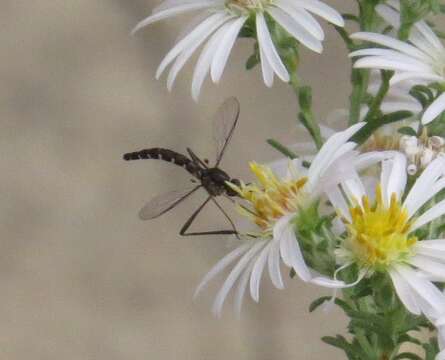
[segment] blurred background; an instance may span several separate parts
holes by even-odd
[[[136,213],[151,196],[185,186],[190,177],[180,168],[157,161],[127,163],[121,160],[122,153],[147,147],[161,146],[183,151],[188,145],[203,157],[213,155],[210,117],[222,101],[229,96],[237,96],[242,106],[240,122],[222,167],[235,177],[248,178],[248,160],[269,161],[280,156],[264,142],[271,137],[290,143],[307,136],[295,127],[296,102],[291,89],[277,79],[272,90],[264,87],[259,69],[244,72],[244,63],[251,51],[252,41],[238,41],[219,86],[206,82],[198,105],[191,100],[190,89],[194,60],[180,74],[172,94],[166,90],[164,77],[161,82],[154,79],[156,67],[174,42],[187,16],[156,24],[132,37],[128,34],[136,23],[150,13],[158,0],[3,0],[0,15],[0,170],[0,359],[17,360],[33,359],[58,360],[170,359],[197,360],[250,359],[254,360],[321,359],[344,359],[342,353],[322,343],[319,337],[344,331],[345,322],[340,312],[308,314],[308,306],[313,299],[328,292],[288,279],[285,291],[276,290],[265,275],[258,305],[246,297],[241,319],[234,317],[230,300],[226,305],[222,320],[215,319],[210,312],[211,302],[224,277],[217,278],[194,304],[192,297],[194,289],[204,275],[228,250],[226,239],[219,237],[179,237],[178,232],[185,220],[204,198],[204,194],[196,195],[168,214],[151,222],[140,222]],[[322,57],[302,49],[301,75],[314,86],[314,100],[319,118],[323,119],[329,111],[347,103],[349,62],[343,45],[332,29],[322,23],[328,34]],[[196,225],[196,229],[225,227],[225,223],[210,206]],[[345,12],[353,1],[326,1]]]

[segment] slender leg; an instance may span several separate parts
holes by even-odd
[[[239,235],[238,237],[239,232],[237,230],[235,225],[229,216],[222,207],[216,200],[213,196],[211,199],[213,202],[223,214],[226,218],[230,224],[234,232],[235,233],[237,238],[239,239]]]
[[[206,200],[192,215],[186,222],[183,226],[180,231],[180,235],[183,236],[188,236],[209,235],[224,235],[237,234],[236,230],[225,230],[215,231],[195,232],[187,233],[187,231],[195,219],[208,202],[214,197],[210,196],[206,199]]]
[[[196,164],[199,164],[205,168],[208,168],[207,164],[206,164],[189,148],[187,148],[187,151],[192,159]]]

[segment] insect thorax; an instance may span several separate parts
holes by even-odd
[[[226,192],[226,181],[230,181],[230,177],[223,170],[216,168],[206,169],[202,170],[201,176],[201,180],[202,184],[211,195],[216,196],[220,195]]]

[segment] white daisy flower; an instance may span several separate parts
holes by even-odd
[[[359,278],[371,275],[376,272],[387,272],[391,278],[397,295],[409,312],[418,315],[423,314],[431,319],[445,313],[445,297],[432,282],[445,282],[445,239],[431,239],[418,241],[414,231],[445,215],[445,200],[439,202],[428,209],[423,208],[425,204],[445,188],[445,158],[441,157],[433,161],[421,174],[405,197],[405,190],[407,179],[405,170],[407,162],[403,154],[394,152],[392,157],[383,161],[380,182],[376,190],[375,199],[371,201],[359,176],[342,183],[329,198],[338,211],[345,226],[346,236],[336,253],[338,262],[342,269],[355,263],[361,270]]]
[[[293,161],[287,176],[281,177],[266,166],[253,163],[250,167],[261,185],[243,184],[235,190],[247,202],[247,206],[241,205],[242,213],[254,223],[259,230],[216,264],[204,278],[196,291],[195,296],[199,294],[209,281],[235,261],[237,262],[221,287],[214,301],[212,311],[220,317],[223,305],[230,291],[238,280],[235,297],[235,309],[239,314],[244,296],[248,285],[252,299],[259,302],[259,290],[261,278],[266,265],[273,285],[280,289],[284,288],[280,267],[281,260],[286,266],[294,269],[296,273],[303,281],[315,283],[326,287],[343,286],[343,282],[329,279],[318,274],[306,265],[295,232],[295,221],[300,211],[314,204],[325,189],[339,183],[346,176],[357,168],[362,168],[382,159],[381,153],[358,155],[353,149],[357,145],[349,140],[365,123],[359,123],[342,132],[337,133],[328,139],[312,162],[311,166],[304,171],[297,161]],[[283,165],[275,166],[278,173],[283,173]]]
[[[445,86],[445,48],[433,30],[423,21],[419,21],[412,28],[408,41],[404,42],[387,35],[368,32],[359,32],[351,35],[352,39],[371,42],[386,48],[370,48],[358,50],[351,53],[350,57],[360,57],[354,64],[354,68],[365,68],[389,70],[395,71],[395,75],[390,80],[391,85],[410,80],[418,84],[438,83]],[[389,1],[390,6],[380,4],[376,9],[384,19],[395,28],[400,28],[400,15],[397,1]],[[422,123],[427,124],[431,122],[445,110],[445,93],[441,93],[426,110],[422,117]]]
[[[167,80],[167,88],[171,90],[177,74],[201,44],[206,43],[195,67],[192,84],[192,97],[197,100],[203,83],[209,71],[213,82],[217,84],[220,80],[232,48],[244,24],[250,19],[254,20],[264,82],[268,87],[272,86],[274,74],[287,83],[290,79],[289,74],[273,42],[267,23],[270,17],[299,42],[313,51],[321,53],[324,33],[321,27],[312,14],[317,15],[338,26],[344,26],[344,20],[337,11],[319,0],[170,0],[166,0],[153,10],[152,15],[142,21],[134,28],[133,33],[152,23],[190,11],[201,10],[200,20],[198,24],[194,21],[187,34],[183,36],[169,52],[163,60],[157,70],[156,75],[157,80],[167,67],[172,64]]]

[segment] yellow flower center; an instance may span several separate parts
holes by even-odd
[[[416,243],[417,238],[409,234],[411,226],[407,210],[402,207],[395,193],[392,194],[389,207],[384,204],[381,189],[379,184],[376,191],[376,199],[372,207],[367,196],[362,197],[362,206],[350,207],[351,222],[347,222],[348,237],[346,240],[346,246],[358,263],[363,266],[378,269],[385,268],[391,264],[405,260],[411,253],[411,247]]]
[[[246,184],[242,183],[240,187],[231,185],[236,192],[248,203],[247,206],[242,205],[238,205],[240,212],[247,217],[264,231],[270,231],[276,221],[284,215],[298,210],[298,207],[301,203],[303,194],[301,190],[307,181],[307,177],[302,177],[296,180],[282,180],[277,177],[269,167],[252,162],[249,167],[256,177],[259,184]]]

